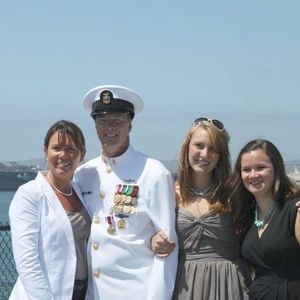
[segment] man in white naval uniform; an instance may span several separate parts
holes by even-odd
[[[102,146],[102,152],[100,156],[87,162],[78,169],[73,179],[80,186],[84,200],[93,217],[88,252],[90,272],[87,299],[116,300],[164,300],[171,299],[177,270],[177,248],[166,258],[160,258],[154,255],[150,246],[151,237],[158,231],[164,231],[171,240],[177,242],[175,227],[175,200],[172,177],[169,171],[158,161],[148,157],[134,149],[130,144],[130,133],[132,126],[131,122],[135,114],[143,108],[143,101],[136,93],[127,88],[119,86],[100,86],[91,90],[85,95],[84,105],[94,120],[97,133]]]

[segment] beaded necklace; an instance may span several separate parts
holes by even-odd
[[[254,223],[255,225],[259,230],[263,228],[267,223],[270,219],[274,211],[276,206],[275,203],[274,203],[268,212],[266,216],[263,220],[258,220],[258,211],[259,209],[257,205],[256,204],[255,215],[255,219]]]
[[[73,190],[70,183],[69,184],[69,188],[70,192],[69,193],[65,193],[58,189],[55,185],[50,176],[50,170],[47,174],[47,178],[48,178],[50,184],[54,190],[61,194],[65,196],[72,196],[73,194]]]
[[[188,190],[188,193],[193,196],[200,197],[204,197],[208,195],[209,189],[210,188],[203,189],[201,190],[190,187]]]

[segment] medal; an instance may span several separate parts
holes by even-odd
[[[134,184],[125,184],[121,183],[116,185],[111,214],[106,219],[109,225],[107,229],[108,233],[112,234],[115,233],[116,229],[117,228],[121,230],[125,229],[127,226],[125,219],[137,213],[137,208],[136,208],[138,201],[139,186]],[[115,224],[113,219],[113,215],[120,218]]]
[[[122,199],[122,195],[118,194],[115,194],[114,198],[114,202],[117,204],[121,202]]]
[[[125,204],[130,204],[131,202],[131,196],[126,196]]]
[[[131,204],[134,205],[137,203],[137,197],[132,197],[131,200]]]
[[[128,195],[129,185],[125,184],[127,185],[124,184],[122,190],[122,194],[127,195]]]
[[[122,194],[123,185],[121,184],[117,184],[116,189],[116,190],[115,194]]]
[[[127,197],[124,193],[121,197],[121,203],[125,203]]]
[[[122,217],[117,223],[117,225],[119,229],[123,229],[126,228],[126,223],[124,219]]]
[[[113,225],[109,225],[107,229],[107,232],[110,234],[114,234],[115,233],[115,229]]]
[[[128,205],[124,205],[123,208],[123,212],[126,214],[130,214],[131,208],[132,207]]]
[[[138,185],[134,185],[133,188],[133,190],[131,194],[132,197],[137,197],[138,195],[139,190],[139,186]]]
[[[133,190],[133,186],[132,185],[128,185],[127,187],[126,194],[128,196],[132,194]]]
[[[115,214],[117,214],[121,213],[123,209],[122,205],[114,205],[113,208],[113,212],[114,210]]]
[[[114,234],[115,230],[114,222],[113,217],[114,216],[108,216],[105,218],[108,224],[107,232],[110,234]]]

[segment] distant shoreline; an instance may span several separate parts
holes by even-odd
[[[7,169],[7,166],[11,170],[18,169],[18,171],[29,171],[33,169],[37,170],[41,170],[45,168],[45,159],[43,158],[35,158],[37,159],[32,159],[20,161],[0,161],[0,171],[1,171],[5,170],[5,166]],[[291,173],[295,172],[296,169],[300,170],[300,162],[299,158],[291,161],[285,161],[285,166],[287,173]],[[168,170],[172,173],[177,171],[178,162],[177,160],[157,159],[162,162]],[[88,161],[90,159],[85,159],[84,162]],[[20,169],[20,167],[24,168],[25,169]]]

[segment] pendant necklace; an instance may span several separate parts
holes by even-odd
[[[268,212],[266,216],[263,220],[258,220],[258,211],[259,209],[257,205],[256,204],[255,215],[255,219],[254,223],[255,225],[259,230],[263,228],[267,223],[270,219],[274,211],[276,206],[274,201],[274,203]]]
[[[204,197],[207,196],[210,188],[209,187],[205,189],[196,189],[191,187],[189,188],[188,188],[187,192],[192,196],[200,197]]]
[[[61,194],[65,196],[72,196],[73,194],[73,188],[72,190],[71,185],[69,182],[69,187],[70,191],[69,193],[65,193],[58,189],[53,182],[50,176],[50,170],[47,174],[47,177],[50,183],[50,184],[54,190]]]

